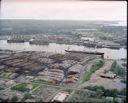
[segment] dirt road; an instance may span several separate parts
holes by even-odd
[[[109,70],[110,69],[113,62],[113,60],[105,60],[105,62],[102,68],[101,68],[91,75],[91,76],[90,80],[86,82],[81,85],[80,84],[80,88],[87,86],[88,86],[95,83],[102,78],[99,77],[99,74],[104,72],[104,70]]]

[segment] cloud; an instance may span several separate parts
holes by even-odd
[[[126,2],[113,1],[73,1],[75,0],[65,1],[61,0],[61,1],[56,0],[50,1],[52,0],[45,1],[47,0],[21,0],[23,1],[19,0],[18,1],[14,0],[8,1],[10,0],[3,0],[1,6],[1,18],[6,19],[61,19],[84,20],[126,20],[127,18],[126,7]],[[55,1],[57,2],[52,2]]]

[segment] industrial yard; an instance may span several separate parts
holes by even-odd
[[[17,92],[16,96],[19,95],[23,95],[18,98],[22,100],[21,97],[24,97],[25,93],[22,93],[27,91],[31,94],[36,96],[34,100],[42,100],[46,99],[47,101],[51,100],[54,95],[57,91],[66,90],[71,88],[72,91],[79,83],[78,83],[82,71],[85,71],[85,67],[87,64],[88,61],[89,63],[92,59],[95,60],[101,58],[100,56],[93,55],[89,54],[73,53],[60,54],[44,52],[12,52],[9,51],[5,52],[1,52],[0,59],[0,75],[1,81],[0,79],[1,93],[1,98],[5,99],[5,100],[13,97],[15,91],[16,92]],[[45,95],[49,99],[43,98],[45,97],[41,98],[40,95],[43,96]],[[67,88],[68,83],[70,86],[70,88]],[[41,91],[44,94],[40,94]],[[39,90],[40,92],[36,92]],[[55,91],[54,89],[55,86]],[[48,90],[45,89],[47,88]]]
[[[64,54],[55,53],[51,52],[46,52],[28,51],[24,51],[20,52],[16,51],[5,51],[1,50],[0,53],[0,97],[1,101],[13,101],[13,98],[15,101],[36,102],[43,101],[47,102],[52,101],[57,101],[61,102],[66,101],[70,101],[73,96],[74,96],[75,91],[85,91],[87,90],[82,87],[86,87],[90,86],[88,82],[92,83],[91,82],[95,83],[97,77],[95,76],[99,73],[101,76],[104,72],[105,69],[104,65],[103,67],[101,66],[109,60],[104,61],[103,54],[96,54],[85,52],[80,52],[68,51]],[[85,75],[88,74],[88,71],[91,71],[91,66],[98,62],[99,60],[103,64],[96,69],[93,69],[93,73],[88,76],[85,77],[90,79],[86,80],[84,79]],[[101,78],[103,77],[102,83],[96,82],[99,85],[104,87],[104,85],[107,80],[109,81],[113,81],[116,76],[116,75],[108,80],[106,75],[106,80],[102,75]],[[122,85],[121,89],[125,88],[125,85],[126,84],[122,84],[124,87]],[[109,66],[111,66],[112,62],[111,62]],[[101,72],[98,72],[98,68],[99,70]],[[104,68],[104,69],[100,69],[100,68]],[[14,99],[17,98],[16,100]]]

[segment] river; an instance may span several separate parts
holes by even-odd
[[[111,24],[110,22],[109,26],[127,26],[127,22],[125,21],[119,21],[119,22],[115,24]]]
[[[30,42],[20,43],[7,43],[7,40],[0,40],[0,49],[5,50],[23,51],[41,51],[52,52],[61,53],[65,53],[65,50],[69,49],[70,50],[85,51],[94,51],[101,52],[105,53],[104,58],[113,59],[117,59],[126,58],[127,56],[127,50],[123,48],[119,49],[120,50],[105,48],[97,48],[97,49],[85,47],[85,46],[72,45],[62,44],[51,43],[48,45],[32,45],[28,43]]]

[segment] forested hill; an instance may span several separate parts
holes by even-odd
[[[64,20],[7,20],[1,19],[0,22],[0,35],[3,35],[8,34],[6,35],[15,34],[35,34],[39,33],[50,34],[71,34],[72,31],[76,29],[90,29],[94,28],[93,29],[101,27],[102,24],[111,23],[117,23],[115,22],[98,21],[78,21],[66,20],[68,21]]]

